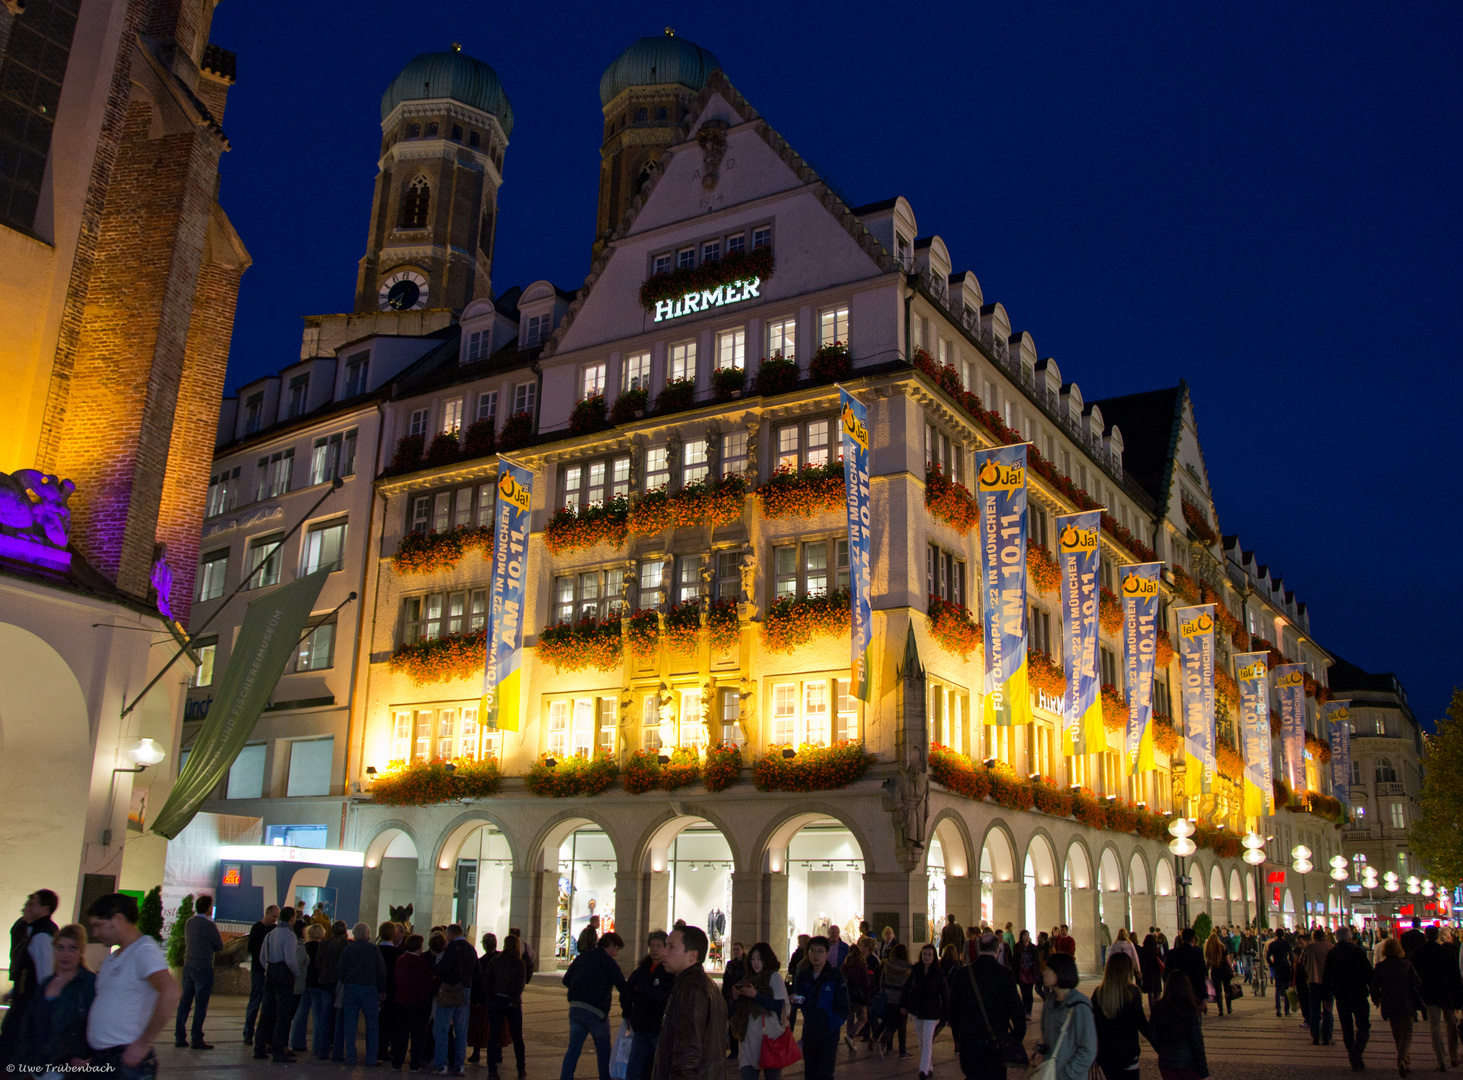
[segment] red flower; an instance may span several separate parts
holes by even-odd
[[[415,685],[421,686],[481,676],[485,668],[486,652],[486,630],[466,634],[450,634],[405,645],[395,651],[386,663],[389,671],[410,675]]]
[[[926,473],[925,505],[928,512],[938,520],[945,522],[963,536],[979,524],[979,508],[969,490],[959,483],[944,475],[938,465],[932,465]]]
[[[972,651],[981,647],[983,642],[983,627],[975,617],[963,606],[933,596],[929,598],[928,616],[931,633],[938,644],[947,651],[965,660]]]
[[[851,633],[851,601],[848,589],[841,589],[825,596],[785,597],[779,600],[768,609],[762,625],[765,646],[772,652],[789,653],[816,638]]]
[[[865,750],[861,742],[844,741],[828,746],[814,746],[803,744],[792,759],[784,758],[781,745],[770,745],[754,767],[754,783],[759,791],[816,791],[842,788],[862,777],[876,757]]]
[[[1211,527],[1204,511],[1186,499],[1181,499],[1182,514],[1186,522],[1197,538],[1206,546],[1211,547],[1218,543],[1220,538],[1216,531]]]
[[[758,490],[762,516],[769,519],[789,517],[812,517],[823,512],[841,509],[846,505],[847,495],[844,466],[840,460],[824,465],[808,465],[799,470],[781,465]]]
[[[535,651],[536,658],[552,666],[558,671],[579,671],[587,668],[602,671],[613,671],[621,666],[623,651],[621,622],[618,616],[611,616],[603,620],[587,617],[575,623],[563,623],[545,628],[540,634]]]
[[[392,568],[399,575],[428,574],[448,571],[455,568],[469,549],[480,551],[484,559],[491,560],[493,543],[492,531],[486,527],[462,526],[445,531],[412,532],[404,536],[392,558]]]

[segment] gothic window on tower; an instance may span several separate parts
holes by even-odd
[[[648,119],[648,110],[644,107],[636,109],[635,116],[635,123],[645,123]]]
[[[475,131],[469,132],[468,142],[469,146],[475,148],[480,147],[480,134]]]
[[[424,176],[418,176],[407,188],[402,201],[400,217],[400,227],[404,229],[417,229],[426,227],[430,202],[430,186]]]
[[[432,138],[439,136],[439,124],[436,122],[428,122],[426,130],[427,137]]]
[[[419,138],[421,133],[421,128],[420,124],[410,124],[406,133],[408,138]]]
[[[34,225],[59,97],[77,20],[78,0],[34,0],[29,4],[7,4],[13,13],[25,9],[24,16],[11,16],[9,46],[0,65],[0,80],[5,87],[0,99],[0,220],[28,229]]]
[[[451,130],[451,137],[453,141],[462,142],[463,130],[460,125],[454,124]]]

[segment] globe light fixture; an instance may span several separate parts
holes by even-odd
[[[1338,853],[1329,860],[1329,864],[1332,868],[1330,876],[1334,880],[1338,882],[1345,881],[1349,876],[1347,868],[1349,864],[1347,859]]]
[[[1407,890],[1410,895],[1419,895],[1421,891],[1421,884],[1419,878],[1414,875],[1407,878]]]
[[[126,751],[126,755],[134,764],[145,767],[158,764],[166,757],[166,753],[152,738],[142,738],[132,747]]]
[[[1333,868],[1330,873],[1331,878],[1338,882],[1345,881],[1349,876],[1348,871],[1344,868]]]
[[[1251,849],[1246,851],[1242,857],[1246,863],[1252,866],[1258,866],[1264,863],[1267,857],[1264,849]]]
[[[1383,875],[1384,888],[1388,893],[1395,893],[1400,889],[1399,877],[1395,872],[1389,871]]]
[[[1168,846],[1171,853],[1181,858],[1193,855],[1197,850],[1197,845],[1191,838],[1195,831],[1195,826],[1187,818],[1178,817],[1168,827],[1168,831],[1173,837]]]
[[[1424,879],[1422,886],[1422,892],[1424,896],[1429,897],[1434,896],[1434,885],[1430,880]]]

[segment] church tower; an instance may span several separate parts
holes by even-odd
[[[491,270],[504,152],[513,127],[512,108],[494,69],[454,47],[448,52],[422,54],[411,60],[385,91],[381,104],[383,136],[366,252],[360,262],[355,307],[356,312],[464,307],[474,298],[491,296]]]
[[[677,138],[707,77],[720,66],[714,54],[678,36],[668,26],[662,36],[641,38],[616,59],[601,77],[600,94],[605,120],[596,232],[593,252],[597,255],[607,241],[608,234],[619,227],[626,211],[644,183],[651,167]]]

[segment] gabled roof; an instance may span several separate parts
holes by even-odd
[[[1182,380],[1178,386],[1099,400],[1089,403],[1100,408],[1105,422],[1120,428],[1123,436],[1123,467],[1151,496],[1162,512],[1166,510],[1182,425],[1184,401],[1187,397],[1187,386]]]
[[[806,159],[797,154],[780,134],[768,125],[729,81],[722,70],[716,69],[707,79],[687,122],[681,126],[678,141],[666,150],[652,168],[646,181],[630,205],[618,227],[610,233],[606,246],[595,259],[582,287],[578,291],[559,325],[545,344],[542,356],[553,356],[592,288],[615,253],[617,242],[626,236],[664,174],[671,158],[687,149],[700,150],[696,138],[696,127],[713,98],[719,95],[730,107],[742,123],[754,124],[757,133],[807,187],[813,188],[822,203],[882,271],[891,272],[897,268],[893,256],[859,219],[858,215]]]

